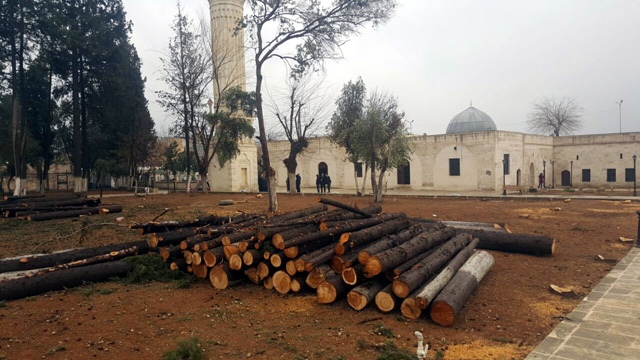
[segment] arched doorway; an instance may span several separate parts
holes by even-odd
[[[566,170],[565,170],[561,172],[561,185],[564,186],[571,186],[571,175],[570,171]]]
[[[516,173],[516,185],[520,186],[521,184],[521,171],[519,168]]]
[[[326,163],[324,162],[320,162],[318,165],[318,175],[323,175],[321,174],[328,175],[328,167]]]

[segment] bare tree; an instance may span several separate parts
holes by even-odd
[[[579,130],[582,126],[581,114],[583,110],[578,104],[574,98],[563,97],[562,99],[543,97],[542,99],[533,104],[533,109],[529,115],[527,123],[529,128],[532,132],[544,134],[550,134],[554,136],[567,135]]]
[[[327,7],[323,1],[287,0],[247,0],[251,13],[245,16],[241,26],[247,29],[252,48],[255,52],[254,58],[256,81],[256,104],[259,129],[259,138],[262,150],[262,165],[265,170],[269,194],[269,211],[278,211],[275,174],[271,166],[264,117],[262,89],[264,79],[263,68],[267,61],[274,58],[283,60],[289,67],[294,75],[299,75],[329,58],[338,58],[340,47],[352,36],[358,34],[363,27],[369,24],[375,25],[384,22],[390,18],[396,5],[396,0],[335,0]]]
[[[306,74],[302,77],[289,77],[287,95],[279,101],[274,101],[273,111],[280,124],[286,138],[290,144],[289,156],[283,161],[287,169],[290,193],[296,193],[296,183],[297,155],[302,154],[309,144],[308,139],[318,133],[328,116],[329,101],[321,86],[324,79],[315,80]],[[279,107],[278,102],[286,104],[285,106]]]

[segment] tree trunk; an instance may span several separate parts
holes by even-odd
[[[404,273],[393,281],[393,293],[400,298],[405,298],[424,283],[435,274],[460,251],[471,243],[471,238],[467,233],[457,235],[452,239],[441,246],[435,252],[424,259],[410,270]]]
[[[283,271],[277,271],[272,275],[273,285],[275,290],[282,294],[287,294],[290,290],[291,279],[290,275]]]
[[[398,246],[426,232],[434,232],[442,228],[442,227],[431,226],[426,224],[416,223],[418,224],[413,224],[408,228],[396,234],[392,234],[385,237],[366,247],[358,252],[358,263],[365,264],[369,257]]]
[[[374,279],[356,287],[350,291],[347,295],[347,300],[349,305],[354,309],[358,311],[363,309],[374,300],[377,293],[381,291],[387,284],[387,282],[381,279]]]
[[[405,215],[401,213],[395,213],[391,214],[385,214],[367,219],[355,220],[347,221],[341,226],[334,228],[305,235],[299,236],[283,242],[277,241],[274,236],[273,245],[277,248],[281,250],[285,248],[303,244],[313,241],[321,239],[328,236],[336,236],[345,232],[355,231],[381,223],[385,221],[389,221],[400,217],[404,217]]]
[[[405,218],[401,218],[392,221],[388,221],[377,225],[354,232],[344,233],[340,237],[340,241],[335,247],[335,253],[338,255],[343,255],[355,247],[363,245],[379,238],[385,235],[393,234],[409,226],[409,221]]]
[[[149,245],[153,248],[160,246],[167,246],[180,244],[184,240],[193,236],[194,236],[195,227],[185,227],[170,231],[159,234],[155,234],[148,239]],[[197,241],[201,241],[205,236],[200,236]],[[182,250],[186,250],[187,247],[182,248],[181,245]]]
[[[325,264],[316,267],[309,272],[306,278],[306,283],[309,287],[313,289],[317,289],[318,285],[324,281],[327,277],[336,273],[331,270],[329,266]]]
[[[481,239],[478,245],[478,249],[501,251],[505,252],[518,253],[532,255],[554,255],[556,245],[554,239],[545,236],[518,234],[512,234],[504,232],[488,231],[471,231],[469,232],[473,237]]]
[[[360,264],[357,264],[352,267],[345,268],[341,275],[344,282],[349,285],[355,285],[363,282],[364,278],[364,274],[363,273],[364,269],[364,265]]]
[[[278,233],[274,234],[271,239],[272,243],[278,249],[283,250],[285,242],[302,236],[308,236],[319,231],[316,225],[308,225],[304,227],[295,228]],[[281,245],[275,245],[279,243]],[[282,245],[282,248],[278,247]]]
[[[434,232],[426,232],[398,246],[370,257],[366,260],[364,275],[368,278],[372,277],[397,266],[402,263],[448,239],[455,235],[455,231],[451,228],[447,228]]]
[[[251,265],[257,264],[258,260],[261,258],[261,254],[258,250],[252,249],[248,249],[243,255],[243,263],[247,266],[253,266]]]
[[[225,262],[219,265],[214,266],[209,273],[209,280],[215,289],[221,290],[239,284],[245,278],[237,272],[230,270],[228,263]]]
[[[423,310],[427,309],[428,305],[453,277],[460,268],[474,252],[479,240],[476,238],[466,247],[458,253],[436,277],[429,281],[419,288],[409,297],[404,300],[401,306],[401,311],[404,316],[410,319],[416,319],[420,317]]]
[[[345,295],[349,291],[351,287],[342,281],[342,277],[338,274],[333,273],[333,274],[327,277],[323,282],[318,285],[317,290],[317,298],[319,303],[323,304],[327,304],[335,302],[339,298]]]
[[[125,243],[108,245],[94,248],[85,248],[66,251],[43,255],[28,256],[12,259],[0,260],[0,273],[21,271],[45,268],[55,267],[60,264],[64,264],[108,253],[115,251],[119,251],[133,247],[137,247],[139,255],[147,253],[149,248],[145,241],[135,241]]]
[[[397,299],[393,293],[392,288],[392,284],[388,284],[388,285],[378,292],[375,297],[375,302],[378,309],[383,312],[390,312],[395,308]]]
[[[118,213],[122,211],[122,206],[108,206],[110,207],[89,208],[82,210],[60,211],[37,214],[29,215],[27,220],[34,221],[42,221],[56,219],[68,218],[81,216],[94,215],[101,213]]]
[[[70,269],[62,271],[49,272],[39,275],[8,280],[0,282],[0,300],[13,300],[41,294],[46,292],[60,290],[75,287],[83,284],[86,282],[99,282],[108,280],[113,277],[126,275],[129,271],[133,270],[133,265],[123,261],[114,261]]]
[[[323,204],[329,205],[355,213],[365,218],[369,218],[373,216],[373,215],[367,212],[349,205],[341,203],[337,201],[325,198],[321,198],[320,197],[319,202]]]
[[[470,257],[440,293],[433,302],[430,312],[431,319],[436,323],[442,326],[449,326],[453,325],[462,308],[478,285],[494,264],[494,259],[490,254],[484,251],[479,251]]]

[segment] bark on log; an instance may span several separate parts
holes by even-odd
[[[122,206],[114,205],[110,206],[103,206],[99,207],[99,214],[102,215],[117,213],[121,213],[123,210]]]
[[[229,245],[223,246],[223,251],[225,259],[229,260],[232,255],[240,253],[239,252],[239,250],[237,246],[233,244],[231,245]]]
[[[308,225],[299,228],[295,228],[285,231],[274,234],[271,239],[272,244],[281,243],[283,244],[287,240],[319,231],[315,225]],[[283,251],[284,247],[280,248],[276,247],[278,249]]]
[[[351,290],[347,295],[347,300],[349,305],[354,309],[358,311],[362,310],[369,304],[375,300],[375,296],[389,283],[379,278],[377,279],[373,279],[358,286]]]
[[[389,221],[367,228],[353,232],[343,233],[340,237],[339,243],[335,247],[335,253],[341,256],[355,247],[364,245],[385,235],[393,234],[404,229],[409,226],[409,221],[405,218],[401,218],[395,220]]]
[[[318,257],[324,254],[329,250],[333,251],[333,245],[334,244],[330,243],[326,245],[308,253],[299,257],[296,261],[296,269],[300,272],[307,271],[311,270],[305,270],[307,261]],[[317,265],[319,264],[314,264]]]
[[[389,235],[367,246],[358,252],[358,262],[364,265],[369,257],[384,251],[398,246],[425,232],[433,232],[443,228],[442,226],[419,223],[410,225],[410,227],[395,234]]]
[[[375,297],[375,302],[378,309],[383,312],[389,312],[393,310],[396,305],[397,299],[393,293],[392,288],[392,284],[388,284],[388,285],[378,292]]]
[[[514,234],[501,232],[489,231],[470,231],[469,233],[475,238],[480,238],[478,249],[491,250],[514,253],[518,253],[532,255],[554,255],[556,245],[555,240],[549,237],[537,235]]]
[[[303,209],[283,214],[274,216],[270,219],[269,223],[273,224],[277,224],[296,219],[307,217],[314,214],[327,210],[326,205],[322,204],[317,204],[310,207]]]
[[[438,293],[442,290],[460,268],[474,252],[479,240],[476,238],[466,247],[457,254],[437,276],[427,282],[419,288],[409,297],[404,300],[401,305],[401,311],[405,317],[412,319],[416,319],[420,317],[423,310],[425,310]]]
[[[138,248],[135,246],[129,248],[110,252],[105,254],[95,256],[80,260],[73,261],[68,263],[58,265],[54,268],[50,268],[49,270],[44,270],[49,272],[52,270],[62,270],[79,267],[91,265],[110,261],[127,257],[133,256],[138,254]]]
[[[315,257],[309,258],[305,261],[304,271],[308,272],[319,265],[326,263],[332,259],[335,254],[333,248],[330,246],[326,246],[320,249],[325,249],[325,251],[318,253]]]
[[[341,256],[334,255],[330,262],[332,269],[338,273],[343,273],[344,269],[352,266],[358,263],[357,259],[358,257],[359,249],[363,248],[357,248],[345,255]]]
[[[431,248],[409,260],[398,266],[392,269],[387,270],[385,273],[386,278],[390,281],[392,281],[402,274],[414,267],[417,264],[422,261],[427,257],[434,253],[438,249],[442,246],[448,242],[446,240],[445,242],[437,245]]]
[[[370,214],[352,206],[335,201],[330,199],[324,198],[320,198],[319,201],[320,203],[329,205],[343,209],[357,214],[360,215],[365,218],[369,218],[373,216]]]
[[[245,230],[243,231],[238,231],[222,236],[221,241],[223,245],[228,245],[237,243],[243,240],[248,240],[252,239],[255,235],[255,231],[253,230]]]
[[[27,256],[17,259],[0,260],[0,273],[20,271],[54,267],[58,265],[103,254],[130,248],[134,246],[138,247],[138,254],[142,255],[150,251],[146,241],[133,241],[124,243],[103,246],[92,248],[84,248],[66,251],[43,255]]]
[[[90,208],[79,210],[65,211],[61,211],[30,215],[26,218],[30,221],[43,221],[57,219],[70,218],[74,217],[94,215],[98,214],[106,209],[110,213],[117,213],[122,211],[122,206],[108,206],[110,207]]]
[[[327,304],[335,302],[338,299],[346,294],[352,287],[348,285],[343,282],[340,274],[333,273],[333,274],[328,276],[323,282],[318,285],[317,289],[317,299],[320,304]]]
[[[173,271],[181,271],[186,272],[186,269],[187,265],[184,259],[180,259],[173,261],[170,265],[170,269]]]
[[[355,231],[376,225],[383,222],[393,220],[401,217],[405,217],[405,215],[401,213],[393,213],[389,214],[384,214],[366,219],[354,220],[346,221],[340,226],[322,231],[318,231],[310,234],[296,237],[282,242],[276,241],[275,236],[272,242],[275,247],[282,250],[288,247],[296,246],[318,240],[330,236],[337,236],[346,232]]]
[[[46,201],[34,202],[23,202],[8,204],[4,204],[0,205],[0,212],[8,211],[13,212],[18,211],[48,209],[61,208],[78,206],[91,207],[96,207],[100,205],[101,201],[98,199],[76,199],[56,200],[47,199]]]
[[[421,286],[448,262],[455,257],[457,253],[469,245],[471,238],[468,234],[465,233],[457,235],[452,239],[441,246],[432,254],[425,258],[414,267],[393,280],[393,293],[400,298],[404,299]]]
[[[138,223],[130,225],[129,229],[141,229],[141,234],[152,233],[161,233],[184,227],[200,227],[210,225],[223,225],[228,218],[212,215],[201,218],[197,218],[192,220],[184,221],[150,222],[146,223]],[[242,219],[246,219],[246,215],[240,215],[233,218],[237,220]]]
[[[267,261],[262,261],[258,263],[257,268],[258,275],[260,279],[265,279],[266,277],[270,277],[275,271],[276,270],[272,267],[270,265]]]
[[[0,300],[13,300],[41,294],[46,292],[60,290],[81,285],[86,282],[99,282],[108,280],[113,277],[123,276],[133,269],[133,265],[127,262],[121,261],[115,261],[92,265],[39,275],[8,280],[0,282]]]
[[[318,285],[323,282],[326,278],[328,276],[336,273],[331,270],[329,266],[325,264],[315,267],[312,271],[311,270],[308,274],[305,281],[308,286],[313,289],[317,289]]]
[[[454,236],[456,231],[451,228],[445,228],[435,232],[426,232],[398,246],[370,257],[366,260],[364,273],[365,277],[370,278],[379,274],[389,269],[393,268],[419,254]]]
[[[462,308],[478,285],[494,264],[494,260],[492,256],[485,251],[478,251],[469,258],[435,299],[431,307],[430,314],[432,320],[436,323],[442,326],[449,326],[453,325]]]
[[[178,245],[184,240],[194,235],[196,228],[192,227],[188,227],[186,228],[181,228],[171,231],[160,234],[155,234],[149,238],[149,245],[153,248],[160,246],[167,246]],[[182,250],[186,250],[186,246],[185,248]]]

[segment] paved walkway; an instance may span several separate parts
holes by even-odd
[[[526,359],[531,360],[547,360],[574,359],[578,360],[605,359],[640,359],[640,248],[634,247],[573,311],[549,335]]]

